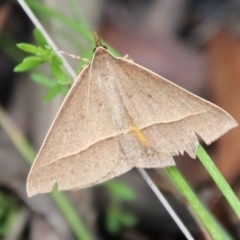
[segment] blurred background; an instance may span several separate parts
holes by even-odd
[[[91,0],[51,0],[33,1],[27,1],[59,48],[67,52],[82,56],[88,51],[92,52],[94,45],[84,39],[67,25],[67,19],[82,21],[92,30],[96,29],[101,37],[111,45],[122,55],[128,54],[135,62],[157,73],[190,91],[222,107],[240,123],[240,1],[234,0]],[[10,137],[18,137],[20,130],[37,152],[64,97],[60,95],[47,104],[42,100],[47,90],[31,80],[28,73],[14,74],[13,69],[25,55],[16,48],[16,44],[22,42],[33,42],[33,31],[34,27],[28,17],[16,1],[0,0],[0,7],[0,207],[0,239],[50,239],[76,239],[68,223],[48,193],[28,199],[25,187],[27,175],[30,167],[22,153],[17,150]],[[67,193],[87,229],[98,239],[127,239],[131,240],[178,239],[185,239],[178,228],[158,201],[136,170],[132,171],[108,183],[91,188]],[[240,239],[240,224],[200,163],[185,155],[174,159],[182,173],[234,239]],[[228,133],[206,149],[213,158],[217,166],[239,196],[240,192],[240,131],[239,127]],[[196,239],[204,239],[200,230],[182,202],[171,187],[154,169],[149,172],[157,185],[164,191],[165,195],[174,207]],[[42,66],[38,71],[51,74],[49,66]],[[8,134],[3,123],[12,127],[12,121],[17,128],[12,128]],[[77,67],[76,59],[68,59],[73,67]]]

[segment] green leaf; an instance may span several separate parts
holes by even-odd
[[[67,78],[62,70],[58,65],[53,65],[55,64],[51,63],[51,68],[54,75],[59,82],[59,83],[64,84],[68,83],[68,82]]]
[[[50,101],[58,95],[58,94],[62,93],[63,89],[63,86],[59,84],[56,84],[55,86],[50,89],[44,97],[44,102],[48,102]]]
[[[53,64],[55,65],[59,65],[58,66],[63,64],[62,59],[56,55],[53,55],[51,59]]]
[[[40,46],[46,48],[44,47],[48,44],[44,37],[39,29],[35,28],[37,29],[34,29],[34,37],[36,41]]]
[[[38,54],[39,52],[39,47],[36,46],[32,44],[24,43],[20,43],[16,45],[18,46],[17,47],[23,51],[34,54]]]
[[[47,88],[52,88],[57,84],[55,80],[54,82],[54,80],[43,75],[41,74],[35,73],[31,75],[31,78],[32,80],[40,85],[41,85]]]
[[[137,217],[132,214],[126,213],[127,212],[122,212],[121,217],[120,215],[120,220],[122,224],[126,227],[129,227],[130,228],[135,226],[138,222],[138,221]]]
[[[28,57],[24,58],[23,62],[19,64],[15,67],[13,71],[16,72],[21,72],[26,71],[39,65],[45,62],[45,61],[42,57],[34,56],[30,56],[32,57]]]
[[[107,215],[106,222],[106,226],[109,232],[109,233],[113,234],[117,234],[120,230],[121,226],[120,225],[119,217],[119,213],[114,211],[109,211]]]
[[[114,195],[114,197],[119,199],[120,200],[125,200],[129,201],[134,200],[135,196],[135,193],[132,188],[128,186],[124,183],[119,181],[114,180],[106,183],[105,184],[113,195]]]
[[[91,31],[89,31],[89,29],[86,23],[82,21],[83,22],[76,22],[76,21],[57,11],[48,7],[39,1],[35,1],[29,0],[27,2],[28,4],[31,8],[33,10],[40,14],[46,18],[57,20],[62,23],[66,25],[67,27],[71,28],[81,34],[82,38],[83,37],[90,42],[94,43],[94,39]]]

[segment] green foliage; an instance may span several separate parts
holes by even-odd
[[[120,231],[123,227],[130,228],[134,227],[138,222],[138,221],[137,217],[132,214],[126,212],[118,208],[115,209],[111,208],[113,209],[109,209],[107,217],[106,226],[110,234],[114,235],[120,232]]]
[[[238,217],[240,220],[240,202],[238,198],[231,187],[226,180],[222,175],[210,157],[201,145],[200,144],[197,151],[197,155],[199,159],[202,163],[203,165],[211,176],[212,178],[223,194],[231,207]]]
[[[32,79],[39,84],[49,89],[43,100],[47,102],[51,100],[59,94],[64,94],[64,95],[68,92],[69,88],[68,84],[70,83],[70,77],[63,68],[63,63],[61,59],[57,56],[53,50],[48,47],[45,39],[39,30],[35,28],[34,33],[34,37],[38,45],[35,45],[27,43],[20,43],[16,46],[21,50],[27,53],[33,54],[35,56],[28,56],[23,59],[22,62],[17,65],[14,69],[15,72],[21,72],[30,70],[44,63],[49,63],[51,67],[52,72],[57,81],[55,81],[46,76],[39,74],[33,74]]]
[[[38,45],[44,48],[47,44],[47,42],[39,29],[35,28],[33,33],[34,35],[34,37]]]
[[[123,201],[133,201],[135,198],[135,193],[132,188],[129,187],[129,186],[122,182],[118,181],[114,180],[116,181],[110,181],[106,183],[105,184],[110,194],[118,199],[118,200]]]
[[[126,211],[122,209],[122,205],[124,201],[134,201],[135,199],[135,193],[132,188],[122,182],[121,182],[117,180],[112,180],[105,183],[104,186],[107,188],[110,200],[110,205],[107,211],[106,226],[109,232],[110,233],[114,235],[118,233],[123,227],[130,228],[134,227],[138,222],[138,221],[137,217],[133,214]]]
[[[50,89],[51,88],[55,86],[56,84],[53,79],[50,78],[38,73],[34,73],[31,75],[31,79],[38,84]]]
[[[37,1],[27,0],[28,5],[37,13],[43,16],[45,19],[59,21],[59,23],[60,23],[67,28],[69,28],[77,33],[93,45],[94,45],[94,40],[92,36],[92,34],[87,25],[80,16],[82,15],[79,12],[78,15],[79,15],[78,20],[70,18],[67,16],[47,6],[39,1]],[[73,11],[76,11],[76,7],[75,10]]]
[[[20,72],[29,70],[44,63],[48,62],[54,70],[54,74],[56,78],[60,76],[60,82],[63,84],[67,83],[67,79],[66,74],[61,68],[62,64],[63,64],[61,59],[56,55],[54,51],[47,46],[46,41],[38,29],[34,29],[34,35],[36,42],[40,45],[35,45],[27,43],[21,43],[17,44],[17,47],[21,50],[28,53],[34,54],[36,56],[33,56],[25,57],[21,63],[17,65],[14,69],[15,72]]]
[[[45,62],[43,58],[42,57],[34,56],[29,56],[31,57],[27,57],[23,59],[22,63],[18,64],[14,69],[15,72],[21,72],[29,70],[35,67],[40,65]]]
[[[61,67],[53,62],[51,62],[50,67],[51,65],[51,69],[56,79],[58,79],[59,83],[62,84],[66,84],[68,81],[66,76],[62,70],[61,72]]]
[[[36,46],[32,44],[24,43],[21,43],[17,44],[17,46],[19,49],[28,53],[30,53],[38,55],[42,50],[41,48]]]
[[[62,85],[50,78],[44,75],[36,73],[35,73],[31,75],[31,79],[35,82],[49,89],[48,90],[48,91],[44,97],[44,102],[48,102],[52,100],[53,98],[59,94],[61,94],[65,95],[68,93],[69,87],[68,85]]]
[[[8,197],[2,193],[0,191],[0,239],[1,239],[7,236],[11,229],[12,224],[15,222],[18,210],[18,209],[15,203]]]

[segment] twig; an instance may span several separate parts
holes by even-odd
[[[181,220],[172,208],[165,198],[161,192],[157,187],[146,172],[146,171],[140,168],[138,168],[138,170],[149,186],[160,201],[168,212],[170,216],[171,216],[183,233],[188,240],[194,240],[194,239],[188,230],[182,222]]]

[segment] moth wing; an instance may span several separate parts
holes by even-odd
[[[39,193],[45,193],[51,191],[54,184],[57,183],[60,190],[79,188],[83,186],[92,184],[102,177],[108,174],[117,163],[119,156],[119,144],[117,138],[112,137],[116,132],[116,127],[112,121],[112,117],[109,111],[108,103],[105,103],[104,94],[97,84],[95,84],[91,78],[90,65],[82,71],[69,92],[62,105],[53,123],[41,148],[30,171],[27,182],[27,192],[29,196]]]
[[[140,161],[135,165],[138,167],[152,167],[163,166],[163,161],[167,156],[171,157],[186,152],[193,158],[195,158],[197,147],[199,143],[197,136],[198,135],[203,139],[206,144],[209,144],[238,124],[230,115],[220,108],[213,104],[187,91],[145,68],[128,60],[121,58],[115,58],[114,68],[116,76],[118,76],[117,85],[124,104],[135,125],[141,130],[141,133],[148,142],[149,149],[161,155],[157,162],[152,157],[145,161]]]
[[[82,187],[88,187],[92,185],[101,183],[108,180],[118,176],[128,171],[137,165],[136,164],[144,163],[144,167],[148,166],[153,167],[164,167],[176,165],[172,157],[173,156],[168,156],[156,151],[151,148],[144,146],[144,144],[140,142],[138,138],[131,131],[127,133],[119,135],[116,139],[118,139],[119,147],[120,147],[119,152],[118,160],[116,164],[109,173],[100,178],[92,184],[84,186]],[[158,161],[161,160],[161,162]]]

